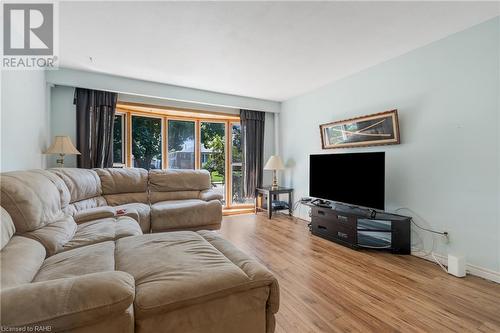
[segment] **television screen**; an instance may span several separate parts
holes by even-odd
[[[332,154],[310,155],[309,186],[309,194],[311,197],[344,203],[383,210],[385,201],[385,152],[376,152],[374,153],[350,153]]]

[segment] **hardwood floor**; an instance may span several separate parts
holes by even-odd
[[[387,253],[367,251],[355,251],[309,234],[305,221],[279,216],[269,221],[264,215],[225,216],[220,233],[248,254],[256,258],[273,272],[279,280],[281,297],[280,308],[277,318],[276,332],[491,332],[500,332],[500,285],[477,277],[456,278],[445,273],[436,265],[413,256],[398,256]]]

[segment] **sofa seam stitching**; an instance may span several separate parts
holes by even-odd
[[[128,296],[115,302],[95,307],[90,306],[86,308],[82,311],[68,312],[61,313],[51,317],[44,317],[36,321],[32,321],[26,324],[26,325],[30,325],[49,320],[56,319],[70,315],[96,310],[107,307],[113,306],[120,303],[125,302],[128,297]],[[73,286],[74,282],[73,281],[71,288],[73,290]],[[68,297],[69,299],[69,293],[67,293]],[[66,305],[67,303],[67,299],[65,303]]]

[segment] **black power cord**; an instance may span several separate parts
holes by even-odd
[[[448,237],[448,232],[444,231],[445,232],[438,231],[423,227],[418,224],[414,221],[413,217],[410,217],[410,221],[418,228],[425,231],[436,234],[442,235],[446,237]],[[410,209],[408,208],[403,207],[395,210],[395,212],[402,211],[400,210],[405,210],[417,216],[418,218],[423,220],[421,217]]]
[[[443,236],[448,236],[448,232],[442,232],[429,229],[422,227],[416,223],[413,219],[414,218],[411,218],[411,222],[418,228],[425,231],[436,234],[445,235]]]

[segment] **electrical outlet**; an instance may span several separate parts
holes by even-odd
[[[443,235],[444,241],[447,244],[451,243],[450,242],[450,237],[449,233],[445,231]]]

